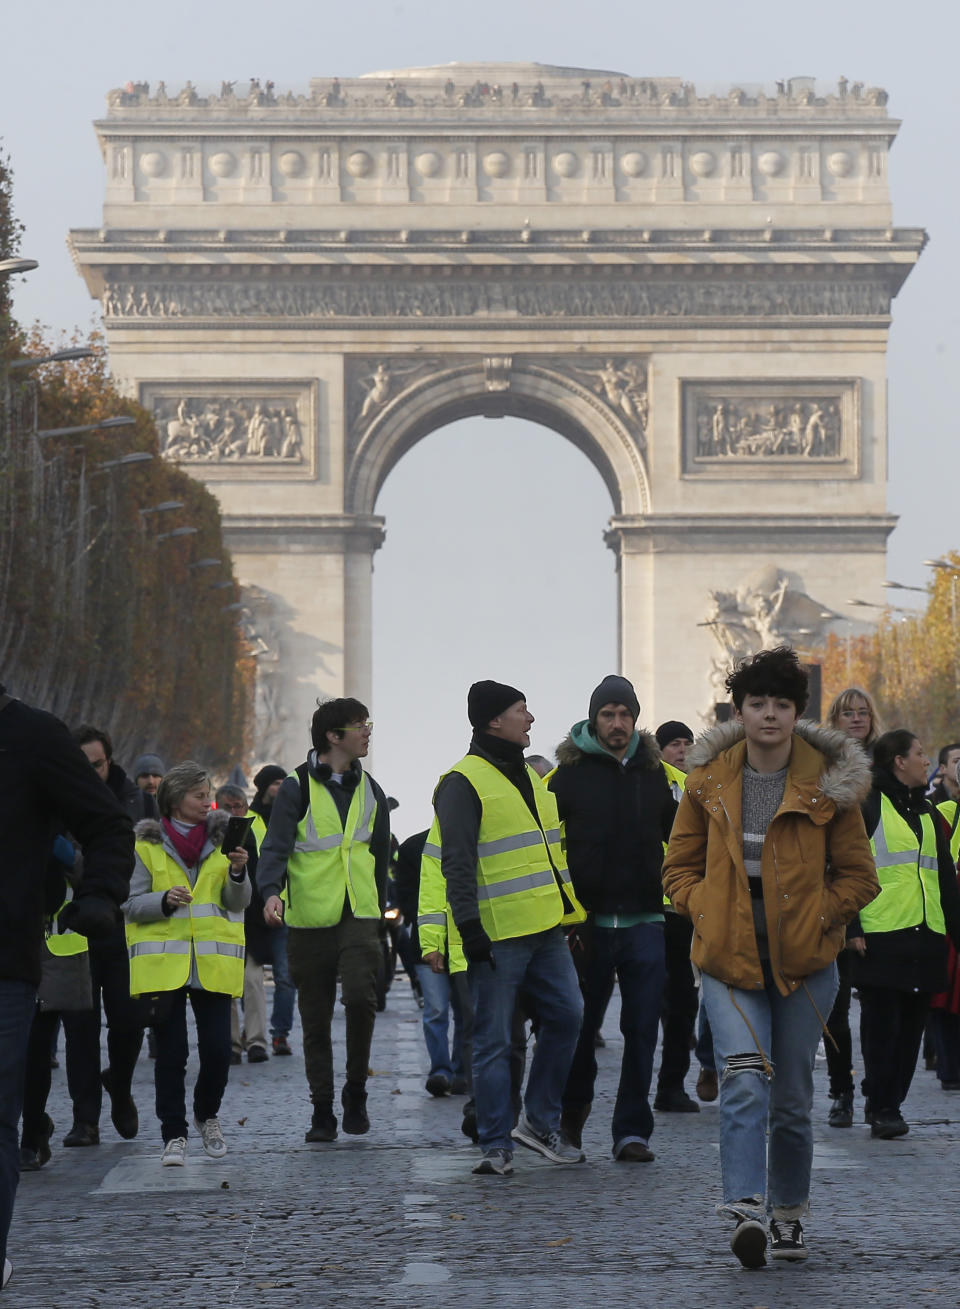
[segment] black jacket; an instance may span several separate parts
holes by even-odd
[[[865,936],[866,954],[849,951],[850,974],[853,986],[872,986],[924,992],[939,992],[948,985],[946,938],[923,924],[890,932],[863,932],[858,917],[847,926],[847,937]],[[941,818],[924,794],[924,787],[909,789],[885,770],[874,768],[874,786],[862,807],[867,835],[872,835],[880,820],[882,795],[886,795],[921,840],[920,814],[928,813],[932,816],[936,833],[940,897],[947,931],[956,946],[960,949],[960,895],[955,864],[950,853],[948,837]]]
[[[0,824],[5,835],[0,860],[0,978],[40,983],[43,935],[44,881],[56,833],[67,828],[80,845],[84,856],[83,873],[75,898],[96,894],[120,906],[126,897],[134,861],[133,823],[96,773],[61,721],[51,715],[4,696],[0,687]]]
[[[399,845],[393,876],[396,903],[409,929],[413,959],[421,960],[418,930],[418,909],[421,862],[428,831],[424,830],[409,837]]]
[[[677,806],[662,766],[655,737],[642,731],[635,754],[622,765],[613,755],[583,752],[569,736],[557,749],[558,767],[548,782],[556,797],[560,817],[564,824],[568,867],[576,893],[583,906],[592,912],[634,914],[664,911],[661,871],[664,842],[668,840]]]

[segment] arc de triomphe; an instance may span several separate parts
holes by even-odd
[[[882,603],[887,535],[885,361],[891,302],[921,252],[924,233],[892,228],[886,165],[896,130],[882,90],[842,82],[828,94],[807,78],[706,96],[682,81],[533,65],[455,65],[312,82],[308,94],[279,94],[271,84],[222,85],[217,96],[136,84],[109,94],[107,117],[96,124],[107,172],[103,227],[70,234],[76,263],[102,306],[115,377],[156,414],[165,451],[215,490],[260,639],[260,756],[297,757],[317,693],[371,695],[371,562],[385,535],[376,497],[390,469],[421,436],[463,415],[516,415],[551,427],[583,449],[603,476],[615,506],[606,536],[619,568],[621,669],[636,682],[649,720],[711,699],[705,673],[713,659],[776,638],[808,643],[825,630],[847,631],[850,595]]]

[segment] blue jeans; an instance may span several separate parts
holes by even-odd
[[[610,928],[593,927],[591,954],[580,967],[585,1009],[583,1025],[563,1097],[563,1109],[577,1111],[592,1103],[597,1067],[594,1038],[601,1025],[614,974],[618,977],[621,995],[620,1028],[625,1040],[619,1084],[612,1122],[613,1152],[631,1142],[650,1140],[654,1124],[648,1099],[658,1034],[665,975],[664,929],[662,924],[644,923],[629,927]]]
[[[18,1126],[23,1104],[24,1083],[28,1043],[36,1005],[37,987],[31,983],[4,978],[0,983],[0,1268],[6,1255],[6,1245],[13,1214],[15,1196],[19,1178],[19,1143]]]
[[[510,1070],[512,1025],[518,992],[522,986],[534,1003],[539,1024],[534,1055],[531,1062],[524,1104],[526,1116],[534,1130],[542,1135],[559,1129],[562,1092],[577,1043],[583,1012],[583,1004],[571,955],[559,925],[549,931],[493,942],[494,967],[487,963],[471,964],[469,970],[475,1010],[473,1072],[479,1142],[483,1150],[500,1148],[513,1152]]]
[[[720,1150],[723,1202],[718,1211],[732,1216],[772,1214],[785,1220],[802,1216],[809,1197],[813,1144],[811,1120],[814,1061],[823,1026],[830,1012],[839,985],[835,963],[806,977],[803,985],[786,997],[780,994],[764,964],[765,988],[748,991],[731,987],[706,973],[702,975],[703,1000],[707,1010],[720,1080]]]
[[[444,1075],[450,1080],[464,1075],[463,1054],[463,1029],[461,1007],[453,980],[448,973],[435,973],[429,965],[418,963],[415,970],[424,1000],[422,1019],[424,1038],[430,1062],[430,1075]],[[452,1049],[447,1036],[451,1012],[454,1023]]]
[[[288,927],[284,924],[274,930],[272,936],[273,956],[274,999],[271,1017],[271,1037],[287,1037],[292,1029],[296,994],[296,989],[291,980],[288,961]]]

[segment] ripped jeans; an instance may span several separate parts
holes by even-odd
[[[812,1110],[814,1061],[822,1031],[820,1015],[827,1020],[837,991],[838,977],[835,963],[806,977],[804,986],[783,997],[773,983],[768,963],[764,963],[764,989],[749,991],[732,987],[703,972],[702,995],[712,1033],[720,1084],[720,1149],[723,1201],[717,1212],[731,1216],[772,1216],[786,1220],[800,1217],[807,1207],[813,1151]],[[773,1075],[766,1072],[758,1044]]]

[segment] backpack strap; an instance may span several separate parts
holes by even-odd
[[[301,820],[306,816],[310,803],[309,778],[308,764],[304,762],[297,767],[295,771],[300,783],[300,792],[301,800],[298,818]]]

